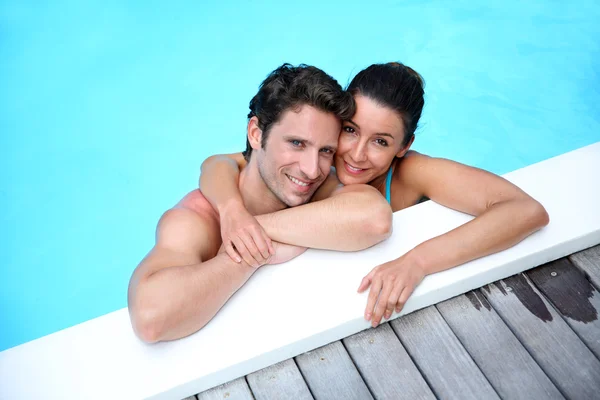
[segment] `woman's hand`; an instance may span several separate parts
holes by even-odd
[[[220,222],[221,228],[221,235],[224,249],[233,260],[238,263],[243,259],[246,263],[255,268],[257,268],[267,263],[270,257],[276,254],[271,240],[257,220],[242,206],[240,206],[222,213]]]
[[[425,274],[420,266],[405,256],[399,258],[375,267],[369,274],[364,277],[358,289],[359,294],[371,287],[365,312],[365,319],[372,322],[372,327],[376,327],[380,322],[382,317],[389,319],[394,311],[399,312],[401,311],[409,297],[424,278]]]

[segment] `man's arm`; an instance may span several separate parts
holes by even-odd
[[[174,209],[166,212],[158,223],[155,246],[134,271],[129,284],[128,303],[131,322],[136,335],[142,340],[149,343],[178,339],[189,335],[199,330],[208,323],[226,302],[252,275],[257,270],[244,262],[236,263],[225,253],[218,253],[215,257],[220,241],[218,225],[216,221],[185,209]]]
[[[313,202],[268,214],[255,216],[272,240],[304,247],[343,251],[358,251],[372,246],[388,238],[392,232],[392,211],[385,199],[376,189],[368,185],[357,185],[339,186],[326,182],[325,185],[334,188],[331,193],[319,196]]]

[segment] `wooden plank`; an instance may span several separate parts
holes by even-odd
[[[219,311],[215,318],[200,331],[181,339],[153,345],[142,344],[133,332],[127,307],[0,353],[0,398],[88,399],[135,398],[184,398],[364,330],[369,327],[363,316],[368,293],[357,295],[356,288],[363,277],[375,266],[396,258],[423,242],[464,224],[474,217],[428,201],[393,214],[393,237],[360,252],[342,252],[311,249],[283,265],[261,267],[253,276]],[[426,277],[413,293],[403,309],[406,314],[600,243],[600,185],[592,185],[600,170],[600,142],[502,176],[531,194],[545,206],[551,217],[551,224],[511,248]],[[189,373],[167,373],[178,370],[193,371]],[[561,183],[560,191],[555,187],[557,178]],[[240,326],[245,327],[243,334],[239,334]]]
[[[251,374],[246,377],[251,390],[257,400],[264,399],[285,399],[296,400],[313,399],[309,389],[293,359],[289,359]]]
[[[422,310],[404,316],[394,320],[391,323],[393,329],[438,398],[475,399],[499,399],[495,391],[434,306],[430,306]]]
[[[480,291],[476,290],[440,303],[436,306],[447,323],[501,398],[520,399],[563,399],[563,396],[491,306]]]
[[[595,398],[600,390],[600,362],[543,296],[522,273],[486,286],[482,292],[503,320],[515,334],[528,351],[565,397],[577,399],[584,398]]]
[[[339,340],[330,344],[297,356],[296,361],[299,368],[315,399],[331,399],[335,398],[344,399],[373,399],[372,395],[351,360],[343,345]]]
[[[435,399],[433,393],[388,323],[384,323],[376,328],[371,328],[344,339],[343,342],[348,352],[374,397],[379,400],[388,399]]]
[[[572,254],[569,258],[576,266],[583,270],[589,279],[599,291],[600,289],[600,245],[598,245],[582,251]]]
[[[575,267],[566,257],[532,270],[526,274],[544,295],[552,303],[569,325],[596,356],[600,359],[600,321],[598,317],[600,306],[600,294],[591,284],[582,271]]]
[[[198,394],[195,396],[200,400],[221,400],[225,399],[230,400],[253,400],[254,398],[246,381],[245,378],[242,377],[213,388]]]

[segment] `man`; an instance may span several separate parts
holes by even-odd
[[[338,187],[329,176],[342,121],[351,117],[354,111],[353,98],[332,78],[317,68],[303,65],[295,68],[285,63],[267,77],[250,103],[246,156],[248,163],[240,173],[239,188],[245,206],[260,222],[273,241],[275,254],[267,260],[269,264],[283,263],[299,255],[307,248],[354,251],[369,247],[387,238],[391,233],[391,210],[379,192],[367,185]],[[194,190],[160,218],[157,228],[155,245],[137,267],[130,280],[128,302],[132,325],[137,337],[148,343],[178,339],[196,332],[208,323],[233,294],[249,279],[260,265],[250,265],[244,260],[236,264],[222,248],[218,213],[198,190]],[[314,201],[328,202],[327,207],[314,208]]]

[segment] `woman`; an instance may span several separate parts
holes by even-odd
[[[425,199],[430,199],[446,207],[472,215],[474,219],[455,229],[420,244],[400,257],[374,268],[360,283],[358,291],[363,292],[370,287],[365,317],[375,328],[383,317],[388,320],[394,311],[399,312],[414,290],[426,276],[511,247],[547,224],[549,217],[543,206],[520,189],[503,178],[488,172],[445,159],[431,157],[409,150],[412,144],[424,104],[423,79],[414,70],[400,63],[374,64],[356,75],[347,89],[355,98],[357,112],[350,120],[344,122],[335,157],[335,171],[341,184],[370,184],[385,196],[394,212],[414,205]],[[255,219],[247,213],[240,215],[221,215],[223,243],[230,256],[239,262],[242,258],[264,263],[272,250],[271,242]],[[200,183],[201,190],[213,205],[226,199],[239,199],[236,186],[238,170],[246,163],[240,154],[212,157],[203,162]]]

